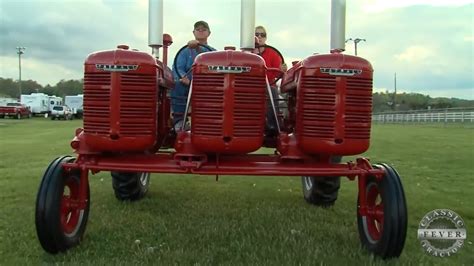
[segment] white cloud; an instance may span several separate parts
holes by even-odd
[[[470,4],[474,3],[474,0],[395,0],[365,0],[362,6],[362,10],[366,12],[381,12],[389,9],[406,7],[418,5],[439,6],[458,6]]]
[[[22,80],[34,80],[43,85],[49,84],[54,85],[59,81],[58,77],[68,80],[71,79],[81,79],[83,76],[83,72],[76,69],[66,68],[63,65],[45,62],[45,61],[26,57],[28,58],[22,58],[21,64],[22,68]],[[6,77],[18,80],[19,76],[18,61],[18,57],[10,57],[0,56],[0,60],[2,66],[0,69],[0,77]]]
[[[411,46],[406,48],[403,52],[394,56],[396,59],[405,63],[418,63],[423,62],[429,60],[433,60],[437,53],[434,48],[426,46],[422,46],[414,45],[416,46]]]
[[[392,86],[394,71],[400,75],[400,88],[415,91],[420,88],[433,91],[442,90],[449,92],[446,88],[458,87],[464,89],[473,87],[473,30],[472,19],[473,1],[407,0],[348,0],[347,4],[346,37],[364,38],[368,41],[359,43],[358,54],[371,62],[374,68],[374,86],[383,88]],[[0,0],[0,77],[18,79],[18,63],[15,46],[28,46],[24,59],[23,78],[30,78],[44,84],[49,83],[54,84],[61,79],[82,78],[83,61],[89,52],[114,48],[119,44],[127,44],[132,48],[149,52],[147,31],[148,0],[63,0],[44,1],[26,0]],[[289,66],[293,60],[300,60],[316,52],[325,53],[329,52],[330,0],[256,0],[256,24],[265,26],[269,34],[268,43],[281,51]],[[228,45],[240,47],[240,0],[164,0],[164,30],[172,36],[174,42],[169,51],[169,66],[177,52],[192,36],[192,24],[198,20],[207,20],[213,30],[208,43],[219,50]],[[354,54],[353,43],[347,43],[346,54]],[[467,4],[471,6],[458,7]]]

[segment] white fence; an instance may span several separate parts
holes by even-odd
[[[451,109],[439,109],[433,110],[411,111],[384,113],[373,114],[372,118],[372,122],[377,123],[474,123],[474,108],[457,109],[453,108]]]

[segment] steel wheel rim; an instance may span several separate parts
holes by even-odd
[[[141,173],[139,180],[139,181],[142,186],[146,186],[148,182],[149,177],[149,173]]]
[[[367,215],[363,217],[363,224],[366,235],[369,242],[373,244],[380,240],[383,232],[383,220],[384,214],[382,197],[378,185],[375,183],[369,183],[366,189],[367,205]]]
[[[303,176],[305,189],[307,190],[311,190],[313,186],[313,181],[311,177],[309,176]]]
[[[61,227],[63,231],[66,236],[70,237],[75,235],[79,229],[82,222],[84,213],[84,209],[80,209],[79,204],[79,183],[71,177],[68,177],[65,181],[65,183],[61,197],[60,210],[60,215]]]

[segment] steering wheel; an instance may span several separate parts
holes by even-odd
[[[284,64],[285,64],[284,58],[281,53],[278,49],[270,45],[264,44],[266,45],[256,45],[255,48],[266,47],[264,48],[269,48],[275,51],[280,57],[283,65]],[[274,81],[270,84],[271,86],[275,85],[278,81],[279,80],[283,77],[284,72],[279,68],[268,68],[268,70],[275,71],[279,72],[279,74]]]
[[[177,69],[177,59],[180,54],[184,49],[188,48],[188,45],[186,45],[181,48],[180,49],[177,53],[174,59],[173,64],[173,69],[176,73],[179,79],[182,79],[183,77],[179,72]],[[209,46],[204,44],[200,44],[200,43],[197,45],[206,49],[206,51],[201,51],[201,53],[204,52],[209,52],[214,50]],[[192,68],[185,74],[187,75],[192,69]],[[199,52],[198,53],[199,55]]]

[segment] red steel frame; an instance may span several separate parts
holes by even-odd
[[[384,170],[373,168],[367,158],[357,158],[356,162],[351,162],[336,164],[315,161],[311,162],[286,161],[281,159],[279,155],[258,154],[236,155],[220,155],[204,160],[193,160],[192,156],[187,160],[176,160],[171,152],[162,152],[151,155],[147,154],[131,154],[115,156],[80,155],[74,163],[65,163],[63,166],[67,172],[73,169],[81,169],[81,176],[79,196],[79,209],[85,208],[87,200],[88,174],[90,170],[93,174],[103,171],[125,171],[159,173],[170,173],[216,175],[248,175],[271,176],[277,175],[286,176],[345,176],[351,180],[358,178],[359,197],[359,212],[361,216],[369,216],[375,219],[383,214],[383,210],[371,208],[369,210],[367,202],[366,181],[368,176],[375,176],[379,181],[385,174]]]

